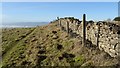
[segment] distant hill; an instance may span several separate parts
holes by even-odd
[[[116,17],[115,16],[114,21],[120,21],[120,17]]]
[[[9,27],[7,28],[12,27],[30,27],[41,26],[49,24],[49,22],[18,22],[14,23],[5,23],[1,24],[4,26],[2,27]]]

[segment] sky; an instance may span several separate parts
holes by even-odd
[[[0,0],[3,2],[118,2],[120,0]]]
[[[117,16],[118,16],[118,2],[3,2],[2,5],[2,23],[9,23],[26,22],[48,22],[56,19],[56,17],[67,17],[69,16],[77,18],[81,20],[82,19],[82,15],[85,14],[87,15],[87,20],[94,20],[96,21],[101,20],[105,20],[109,18],[112,19]]]
[[[120,16],[120,2],[118,2],[118,16]]]

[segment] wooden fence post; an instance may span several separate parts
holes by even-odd
[[[59,20],[59,24],[61,28],[61,20]]]
[[[57,17],[58,23],[59,26],[59,17]]]
[[[100,22],[96,22],[98,23],[97,26],[97,46],[99,46],[99,39],[100,35],[99,37],[100,31]]]
[[[83,14],[83,36],[82,47],[86,45],[86,16],[87,15]]]
[[[69,22],[67,20],[66,24],[66,28],[68,34],[69,32]]]
[[[61,22],[59,17],[57,17],[58,21],[58,24],[61,28]]]

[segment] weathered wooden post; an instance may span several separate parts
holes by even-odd
[[[69,22],[67,20],[66,25],[66,30],[68,34],[69,32]]]
[[[61,28],[61,22],[59,17],[57,17],[58,21],[58,24]]]
[[[59,26],[59,17],[57,17],[58,23]]]
[[[97,22],[97,46],[99,46],[99,40],[100,28],[100,22]]]
[[[86,16],[87,15],[83,14],[83,36],[82,47],[86,45]]]
[[[59,25],[61,28],[61,20],[59,18]]]

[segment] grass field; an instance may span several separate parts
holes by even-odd
[[[57,23],[52,23],[45,26],[40,26],[32,28],[22,28],[4,29],[2,31],[2,61],[1,66],[2,64],[3,68],[7,67],[12,68],[15,66],[33,66],[37,67],[42,66],[113,66],[117,64],[118,63],[117,59],[113,58],[110,57],[107,53],[100,51],[96,48],[97,49],[93,48],[81,47],[82,45],[82,39],[78,38],[76,38],[72,37],[65,32],[61,30],[61,28],[57,26]],[[87,45],[90,45],[88,41]]]

